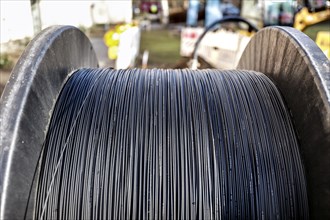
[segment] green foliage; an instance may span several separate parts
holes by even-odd
[[[4,53],[5,54],[0,54],[0,69],[11,69],[13,64],[13,63],[10,59],[8,54]]]

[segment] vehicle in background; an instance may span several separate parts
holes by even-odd
[[[277,25],[284,26],[291,26],[301,31],[303,31],[316,24],[324,22],[330,22],[330,0],[278,0],[274,1],[262,0],[242,0],[240,7],[240,16],[247,19],[260,28],[267,26]],[[237,28],[226,28],[231,26],[222,25],[222,29],[220,30],[207,33],[201,43],[200,49],[197,54],[214,67],[222,69],[235,68],[238,60],[249,40],[251,33],[239,30],[245,27],[237,24]],[[180,50],[181,56],[189,57],[194,49],[195,43],[203,31],[205,27],[199,27],[193,28],[187,23],[188,27],[183,29],[181,35],[181,48]],[[326,38],[330,35],[329,28],[326,32],[322,32],[322,36],[318,36],[313,39],[318,38],[316,42],[324,53],[330,58],[330,45]],[[219,1],[219,8],[224,9],[226,5],[230,5],[231,1]],[[222,15],[225,17],[225,11],[221,10]],[[206,13],[205,17],[209,16],[206,9]]]
[[[301,8],[295,17],[294,26],[297,29],[302,31],[306,29],[306,28],[315,24],[317,24],[324,21],[329,21],[330,23],[330,0],[306,0],[305,3],[305,7]]]
[[[282,0],[276,1],[258,0],[254,1],[246,0],[242,0],[241,16],[253,21],[257,25],[261,28],[267,26],[275,25],[286,26],[292,26],[298,30],[302,31],[309,26],[328,20],[330,20],[330,0]]]
[[[291,26],[299,30],[304,32],[314,40],[323,38],[325,37],[317,37],[319,31],[329,32],[330,20],[330,0],[282,0],[276,1],[258,0],[254,1],[248,0],[242,0],[241,16],[250,20],[260,28],[267,26],[277,25],[282,26]],[[326,52],[330,50],[330,46],[325,41],[317,41],[318,46],[323,50],[330,60],[330,55]],[[308,31],[309,28],[313,28],[314,31]],[[317,24],[320,28],[314,28]],[[320,42],[324,43],[320,46]]]

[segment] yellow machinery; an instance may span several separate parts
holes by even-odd
[[[316,43],[329,59],[330,57],[330,31],[319,31],[316,38]]]
[[[298,29],[298,30],[302,31],[307,27],[330,19],[330,8],[326,8],[323,10],[316,12],[311,12],[307,7],[303,7],[295,16],[294,23],[294,28]]]
[[[132,24],[120,24],[118,25],[117,25],[113,28],[107,31],[104,36],[104,42],[109,49],[108,50],[108,55],[109,59],[113,60],[117,59],[118,54],[118,50],[120,38],[120,35],[125,31],[133,26]]]
[[[254,23],[260,27],[276,25],[283,26],[292,26],[296,29],[304,32],[307,28],[322,22],[330,21],[330,0],[299,0],[267,1],[263,0],[255,1],[244,0],[242,3],[241,16],[250,20],[254,21]],[[322,31],[322,33],[317,33],[316,40],[317,45],[319,46],[330,60],[330,55],[328,51],[330,51],[329,39],[330,31]],[[321,34],[321,36],[317,35]],[[330,24],[329,27],[330,30]]]
[[[318,45],[328,58],[329,60],[330,58],[330,1],[323,1],[323,4],[319,5],[320,6],[315,5],[315,1],[310,1],[306,0],[305,3],[305,7],[304,7],[297,13],[296,14],[294,18],[294,28],[299,29],[297,30],[303,31],[307,28],[314,25],[325,21],[329,21],[329,30],[327,31],[321,31],[317,32],[316,40],[316,44]]]

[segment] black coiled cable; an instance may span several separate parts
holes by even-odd
[[[74,73],[66,83],[55,106],[40,162],[40,170],[35,207],[35,217],[39,219],[248,219],[308,219],[308,209],[305,177],[294,130],[288,113],[278,91],[268,78],[259,73],[242,71],[196,70],[147,70],[81,69]]]

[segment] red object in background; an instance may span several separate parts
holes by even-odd
[[[161,3],[159,2],[141,2],[140,7],[141,12],[152,13],[151,8],[153,5],[157,6],[157,12],[156,14],[162,10],[161,5]]]
[[[198,37],[198,35],[194,32],[187,32],[186,34],[185,32],[183,36],[186,38],[189,38],[194,39]]]

